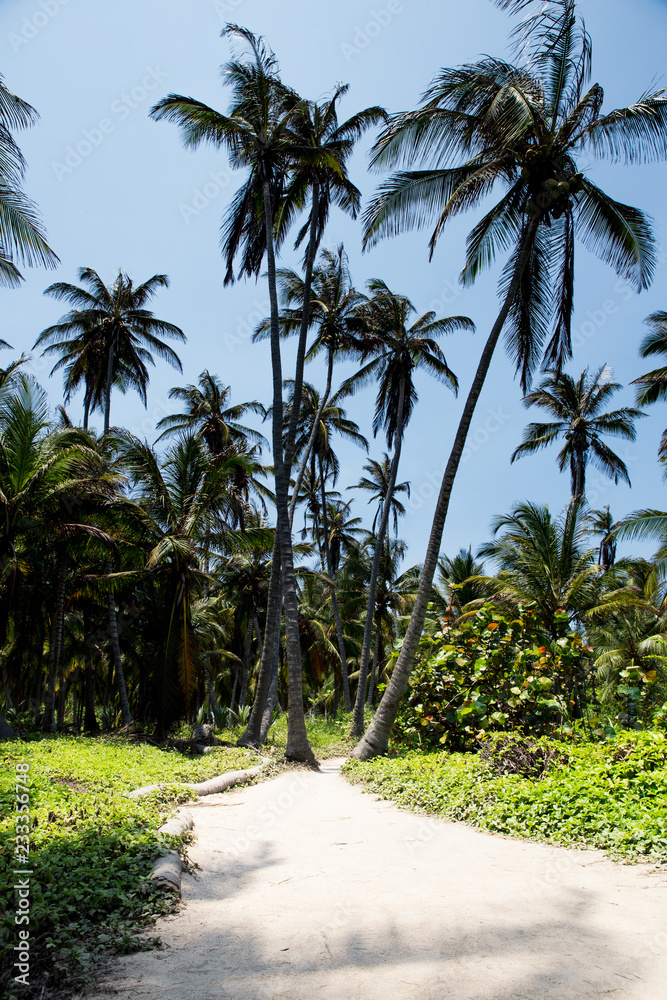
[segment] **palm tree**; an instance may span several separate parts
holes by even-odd
[[[156,274],[137,287],[121,269],[114,283],[107,288],[96,271],[89,267],[79,269],[78,278],[84,287],[61,282],[52,285],[43,293],[61,301],[68,301],[74,308],[56,324],[44,330],[33,347],[46,346],[42,354],[61,356],[51,373],[65,369],[65,403],[82,384],[85,388],[84,401],[84,428],[87,427],[89,412],[99,409],[104,412],[104,434],[108,433],[110,425],[111,392],[114,385],[124,392],[128,388],[136,389],[145,406],[149,375],[147,365],[154,364],[153,352],[181,372],[182,365],[175,351],[164,342],[164,337],[185,342],[186,338],[181,329],[156,317],[145,307],[159,289],[170,287],[167,275]]]
[[[483,574],[483,563],[476,562],[470,546],[467,550],[463,548],[452,558],[442,554],[438,561],[438,570],[439,586],[433,588],[433,603],[443,617],[452,613],[461,613],[467,604],[484,596],[486,591],[485,586],[475,579]]]
[[[617,542],[614,533],[615,523],[608,504],[604,509],[590,510],[586,515],[586,520],[589,526],[586,530],[591,534],[600,536],[600,541],[598,555],[598,561],[601,571],[605,572],[614,566],[616,558]]]
[[[412,618],[392,678],[370,728],[353,754],[361,759],[384,752],[414,661],[426,614],[452,490],[471,423],[501,332],[505,327],[509,352],[526,387],[535,368],[543,362],[558,371],[571,353],[575,232],[585,245],[640,290],[649,287],[655,268],[655,245],[649,219],[641,212],[611,199],[579,170],[578,159],[592,157],[637,164],[667,157],[667,92],[646,93],[633,105],[602,114],[603,91],[598,84],[591,86],[592,41],[577,16],[575,0],[547,0],[515,32],[521,67],[491,56],[456,69],[443,69],[427,91],[419,110],[394,116],[376,144],[374,165],[406,167],[383,184],[366,217],[366,245],[405,229],[433,222],[431,254],[449,219],[481,203],[499,183],[506,189],[501,199],[476,225],[469,236],[462,280],[468,286],[494,260],[498,251],[511,251],[500,280],[501,308],[485,345],[462,414],[442,482]],[[518,13],[529,5],[525,0],[495,0],[501,8]]]
[[[469,318],[461,316],[437,319],[434,312],[425,313],[409,326],[409,320],[416,309],[406,296],[394,294],[381,279],[373,279],[367,285],[373,296],[361,308],[366,330],[366,355],[372,357],[344,385],[344,391],[355,391],[372,380],[378,383],[373,430],[375,435],[384,427],[388,447],[394,448],[382,514],[378,528],[368,593],[366,617],[352,732],[360,737],[363,733],[365,700],[376,587],[390,513],[393,509],[393,499],[404,434],[418,397],[414,382],[414,372],[422,368],[456,392],[458,384],[435,338],[462,329],[474,331],[474,325]]]
[[[385,501],[388,495],[391,472],[391,461],[388,454],[384,453],[382,463],[372,459],[363,467],[369,476],[362,476],[357,484],[347,489],[362,490],[370,493],[368,503],[378,503],[372,526],[372,531],[375,532],[378,520],[381,520]],[[398,531],[398,517],[405,515],[406,511],[405,507],[396,494],[403,493],[410,497],[410,483],[406,482],[394,485],[391,501],[394,533],[396,535]]]
[[[636,402],[638,406],[643,406],[667,399],[667,367],[662,367],[644,374],[630,384],[637,385]],[[652,357],[656,355],[663,357],[667,355],[667,312],[659,311],[650,315],[645,321],[650,328],[650,332],[645,336],[640,346],[640,354],[642,358]],[[667,459],[667,429],[662,436],[658,454],[661,459]]]
[[[288,508],[288,476],[283,449],[282,369],[275,257],[275,224],[290,165],[302,149],[295,134],[296,120],[304,107],[297,94],[280,83],[276,59],[261,39],[237,25],[227,25],[222,34],[245,42],[250,51],[250,59],[232,59],[224,68],[224,81],[232,90],[232,107],[226,116],[195,100],[171,94],[152,109],[151,116],[178,124],[187,146],[193,148],[206,141],[228,149],[233,168],[248,168],[248,178],[233,200],[223,232],[223,249],[227,262],[227,281],[233,280],[233,260],[241,253],[241,274],[257,275],[266,256],[271,318],[271,356],[273,380],[273,433],[272,437],[277,517],[277,532],[285,602],[287,659],[290,676],[287,757],[311,762],[315,760],[307,738],[303,706],[297,592]],[[275,635],[277,612],[277,564],[272,589],[276,599],[270,602],[265,636],[270,643]],[[270,659],[266,642],[259,674],[268,687]],[[309,153],[312,162],[330,163],[330,157]]]
[[[558,441],[565,442],[557,458],[559,471],[570,469],[572,498],[580,501],[584,500],[586,468],[589,461],[617,484],[620,478],[631,485],[627,468],[623,460],[604,443],[601,436],[608,435],[636,441],[635,420],[646,415],[640,410],[631,408],[602,412],[610,397],[623,387],[612,379],[611,370],[607,364],[589,376],[587,366],[576,381],[564,372],[550,371],[537,388],[524,397],[524,406],[536,405],[556,419],[550,423],[530,423],[524,432],[524,440],[511,455],[511,462],[527,454],[532,454]]]
[[[554,640],[583,620],[585,614],[597,603],[599,586],[594,549],[585,546],[582,507],[572,502],[560,518],[554,518],[546,506],[524,501],[515,505],[509,514],[496,517],[492,523],[493,534],[499,537],[481,547],[478,553],[481,558],[494,560],[500,568],[497,577],[479,576],[472,579],[489,587],[492,595],[479,599],[510,608],[514,614],[523,606],[531,609],[546,638]]]
[[[29,127],[36,123],[38,115],[33,107],[9,91],[1,74],[0,77],[0,285],[11,288],[18,286],[23,278],[16,264],[16,259],[29,266],[40,265],[53,269],[60,260],[47,244],[45,235],[34,204],[25,194],[22,187],[27,165],[22,153],[12,133]]]
[[[175,387],[170,390],[169,399],[177,399],[185,405],[185,412],[164,417],[157,423],[157,429],[162,431],[156,441],[181,433],[189,434],[194,433],[202,438],[212,454],[219,455],[231,444],[246,448],[248,441],[261,444],[266,442],[262,434],[238,422],[249,412],[265,417],[266,411],[263,405],[256,400],[230,406],[231,387],[223,385],[219,377],[206,370],[199,377],[198,386]]]

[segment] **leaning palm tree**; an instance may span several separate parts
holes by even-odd
[[[369,585],[366,615],[352,733],[360,737],[363,732],[366,689],[377,580],[396,484],[404,433],[418,399],[413,374],[419,369],[423,369],[455,392],[459,389],[456,377],[447,364],[436,338],[460,330],[474,331],[474,325],[468,317],[460,316],[438,319],[434,312],[425,313],[409,326],[415,306],[404,296],[393,293],[381,279],[374,279],[367,283],[372,296],[360,311],[366,330],[366,355],[371,357],[344,385],[344,391],[354,391],[374,380],[378,383],[373,429],[375,435],[384,428],[388,447],[394,448],[382,513],[375,541],[375,549]]]
[[[303,703],[298,608],[288,504],[288,470],[283,450],[282,367],[276,273],[275,234],[277,215],[291,166],[302,152],[311,162],[331,163],[330,156],[311,150],[304,152],[296,132],[296,123],[304,105],[295,92],[280,83],[276,58],[259,37],[236,25],[228,25],[222,33],[248,45],[249,58],[231,59],[224,68],[224,81],[232,90],[232,106],[226,115],[188,97],[172,94],[161,101],[150,111],[153,118],[178,124],[186,145],[193,148],[206,141],[228,150],[232,167],[248,169],[246,181],[234,198],[223,231],[223,249],[227,262],[227,281],[233,280],[233,261],[241,254],[240,274],[257,275],[266,256],[271,318],[271,355],[273,382],[272,437],[277,519],[277,533],[285,603],[287,660],[290,680],[287,757],[315,762],[306,733]],[[278,600],[270,600],[260,674],[267,689],[272,655],[269,645],[275,636]],[[272,590],[277,598],[277,558]]]
[[[186,337],[180,328],[157,318],[145,307],[159,289],[169,287],[169,277],[158,273],[137,287],[121,268],[115,281],[108,288],[95,270],[89,267],[79,268],[78,277],[83,287],[59,281],[46,289],[44,294],[70,303],[74,308],[57,323],[41,332],[34,346],[44,346],[43,355],[60,355],[51,373],[65,369],[65,402],[79,387],[84,386],[84,427],[87,427],[89,412],[99,409],[104,413],[104,434],[109,432],[112,387],[135,389],[146,405],[146,392],[149,379],[148,364],[154,364],[153,352],[181,372],[183,367],[176,352],[163,341],[164,337],[185,343]]]
[[[33,107],[9,91],[0,74],[0,285],[12,288],[18,286],[23,279],[15,261],[31,266],[42,265],[53,269],[60,260],[47,244],[45,234],[34,204],[23,192],[23,183],[27,164],[13,134],[16,130],[28,128],[37,122],[38,115]]]
[[[223,385],[219,377],[206,370],[199,376],[198,385],[171,388],[168,398],[180,400],[185,406],[185,412],[164,417],[156,425],[161,432],[156,441],[181,433],[193,433],[202,438],[212,454],[219,455],[231,444],[245,448],[248,442],[265,443],[264,435],[238,422],[249,412],[264,416],[266,412],[264,406],[256,400],[230,406],[231,387]]]
[[[620,479],[631,485],[627,468],[622,459],[605,444],[601,436],[606,435],[636,441],[635,421],[645,415],[640,409],[628,408],[602,412],[610,397],[623,387],[613,380],[609,366],[605,365],[589,376],[587,366],[577,380],[564,372],[550,371],[538,387],[524,397],[524,406],[538,406],[556,419],[549,423],[531,423],[525,428],[523,441],[512,454],[510,462],[560,441],[563,446],[557,457],[559,471],[570,469],[572,498],[581,501],[585,498],[586,467],[589,461],[617,484]]]
[[[471,230],[461,281],[469,286],[500,252],[510,251],[500,282],[501,308],[481,355],[444,474],[411,623],[389,685],[364,741],[354,751],[361,759],[383,752],[413,665],[425,617],[452,490],[470,426],[501,333],[505,328],[507,347],[526,387],[541,362],[559,370],[571,353],[575,236],[639,290],[649,287],[656,266],[655,245],[650,222],[642,212],[613,200],[581,172],[578,161],[592,157],[620,163],[643,163],[667,158],[667,91],[648,92],[629,107],[602,113],[603,91],[597,83],[591,87],[592,42],[577,14],[575,0],[495,0],[498,6],[516,13],[532,7],[536,12],[522,23],[515,35],[522,65],[491,57],[454,69],[443,69],[426,92],[420,109],[395,116],[376,143],[374,165],[404,168],[383,184],[366,217],[366,245],[414,226],[432,224],[431,253],[450,218],[482,203],[497,185],[504,187],[503,196]]]
[[[645,406],[667,399],[667,367],[662,366],[647,373],[634,380],[632,384],[637,386],[636,402],[638,406]],[[644,338],[640,346],[640,356],[644,358],[656,356],[667,357],[667,312],[659,311],[650,315],[645,321],[650,328],[650,332]],[[667,459],[667,429],[662,436],[658,454],[661,459]]]

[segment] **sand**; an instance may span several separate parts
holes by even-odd
[[[569,850],[489,835],[464,825],[405,812],[350,785],[338,773],[341,761],[324,762],[320,773],[296,770],[264,783],[204,799],[193,806],[196,840],[188,852],[200,870],[184,876],[182,912],[157,922],[164,949],[120,957],[87,1000],[107,1000],[112,995],[140,1000],[405,1000],[580,1000],[607,996],[616,1000],[664,1000],[667,996],[667,875],[646,867],[615,864],[599,852]]]

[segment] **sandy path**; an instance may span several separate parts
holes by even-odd
[[[93,999],[100,1000],[115,992],[136,1000],[405,1000],[579,1000],[609,996],[613,1000],[664,1000],[667,995],[667,878],[640,867],[617,865],[605,860],[601,853],[572,851],[490,836],[461,825],[410,814],[351,787],[337,772],[340,762],[326,762],[321,773],[293,772],[266,783],[203,800],[193,807],[198,838],[189,855],[202,867],[195,877],[185,877],[183,912],[157,925],[166,949],[122,957]]]

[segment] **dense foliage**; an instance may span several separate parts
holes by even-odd
[[[520,730],[539,735],[551,733],[556,729],[569,730],[571,722],[584,714],[592,670],[591,649],[585,646],[579,634],[568,632],[556,640],[547,639],[531,610],[521,609],[519,618],[501,616],[491,605],[485,605],[481,610],[455,623],[452,616],[431,634],[423,637],[416,666],[410,681],[409,694],[398,716],[396,727],[397,739],[408,745],[436,748],[441,743],[453,751],[473,748],[479,736],[486,731]],[[567,616],[563,614],[564,624],[567,629]]]
[[[622,734],[606,742],[496,739],[485,753],[429,753],[409,752],[401,756],[360,763],[349,761],[344,768],[348,779],[402,806],[462,821],[492,832],[570,846],[599,848],[618,858],[667,862],[667,737],[660,733]],[[517,761],[537,760],[540,766],[530,774],[525,767],[510,766]]]

